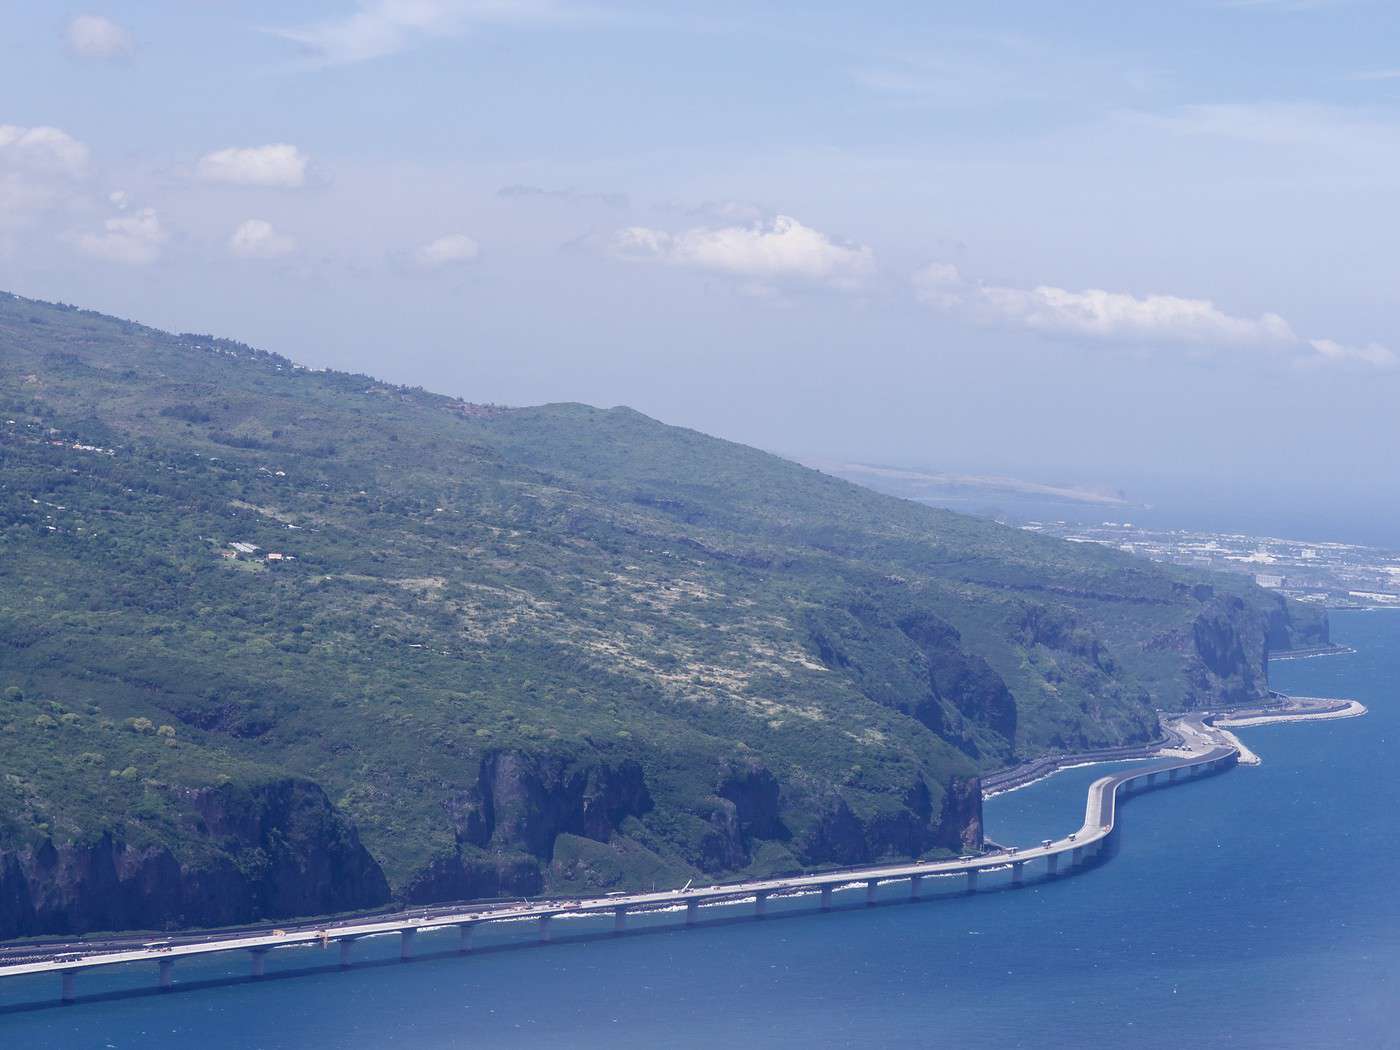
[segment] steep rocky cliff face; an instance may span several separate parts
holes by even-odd
[[[548,889],[559,875],[571,876],[570,885],[595,891],[615,885],[573,869],[562,873],[553,862],[557,843],[569,835],[608,845],[619,852],[644,851],[642,828],[632,820],[651,809],[651,796],[640,768],[632,763],[570,763],[552,757],[512,751],[484,757],[476,789],[448,806],[458,835],[456,850],[434,859],[409,881],[404,897],[413,903],[537,893]],[[981,845],[981,791],[977,777],[955,778],[936,793],[921,779],[893,804],[857,809],[843,794],[830,793],[811,811],[809,799],[789,800],[775,774],[755,758],[722,762],[712,792],[693,802],[692,813],[700,820],[684,860],[695,869],[716,876],[748,867],[762,848],[776,849],[790,859],[785,867],[857,864],[886,857],[916,857],[934,850],[959,851]]]
[[[982,847],[982,797],[979,777],[954,778],[946,787],[941,807],[935,813],[928,786],[921,781],[911,788],[902,807],[882,810],[862,819],[843,797],[834,796],[824,804],[815,822],[799,844],[799,855],[809,864],[832,863],[852,866],[891,856],[916,857],[934,848],[959,852]]]
[[[434,858],[425,869],[414,875],[405,889],[405,898],[414,902],[540,892],[559,835],[570,834],[606,843],[627,817],[644,815],[653,805],[640,765],[633,760],[581,762],[566,757],[511,750],[488,753],[481,761],[474,786],[467,792],[449,799],[444,805],[455,832],[456,851]]]
[[[135,846],[124,840],[121,830],[104,833],[93,841],[56,844],[48,838],[22,848],[0,849],[0,937],[90,931],[218,925],[348,910],[382,904],[388,897],[388,885],[378,865],[360,843],[354,828],[336,813],[319,787],[307,781],[290,778],[248,787],[226,785],[192,793],[187,797],[189,830],[204,848],[197,855],[182,859],[161,845]]]
[[[994,761],[1011,757],[1017,726],[1017,703],[1006,683],[982,656],[967,652],[957,629],[927,608],[900,608],[900,600],[879,601],[867,595],[857,595],[841,605],[807,611],[805,625],[809,650],[827,667],[849,679],[870,699],[911,717],[970,756]]]
[[[1283,595],[1273,594],[1274,604],[1269,613],[1267,636],[1269,652],[1274,653],[1297,649],[1324,647],[1330,644],[1330,625],[1326,609],[1289,601]]]
[[[1191,625],[1186,706],[1194,708],[1248,703],[1265,697],[1269,691],[1267,664],[1271,638],[1292,638],[1289,625],[1277,622],[1274,615],[1249,606],[1236,595],[1218,595],[1210,597]]]

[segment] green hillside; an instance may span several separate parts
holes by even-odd
[[[172,335],[89,312],[0,295],[0,791],[0,934],[98,925],[199,923],[376,903],[662,882],[963,849],[980,837],[974,774],[1038,752],[1144,741],[1157,733],[1156,709],[1249,699],[1266,690],[1265,651],[1324,639],[1326,623],[1232,577],[1204,577],[886,497],[747,447],[664,425],[626,408],[481,406],[356,375],[306,370],[283,358],[210,336]],[[248,902],[230,910],[203,904],[216,887],[239,886]],[[124,910],[77,902],[96,885],[121,898]],[[335,882],[353,867],[355,891]]]

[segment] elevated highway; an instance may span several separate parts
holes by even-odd
[[[771,897],[819,893],[822,910],[830,909],[835,891],[864,886],[867,903],[875,903],[879,885],[907,881],[911,900],[920,898],[925,878],[962,876],[967,892],[976,892],[980,875],[1009,869],[1012,885],[1021,885],[1026,875],[1039,869],[1047,876],[1065,875],[1083,866],[1105,848],[1118,828],[1118,804],[1128,794],[1229,769],[1239,761],[1239,749],[1203,724],[1197,753],[1145,763],[1142,767],[1099,778],[1088,789],[1084,822],[1075,833],[1033,847],[942,861],[900,863],[691,888],[589,898],[532,901],[515,904],[446,906],[408,915],[349,920],[322,925],[182,937],[165,942],[111,942],[96,952],[68,946],[19,961],[0,961],[0,978],[52,973],[60,978],[57,990],[63,1002],[74,1001],[79,974],[102,967],[154,964],[159,987],[172,988],[175,965],[181,960],[229,952],[247,953],[252,977],[264,976],[267,953],[282,947],[338,944],[340,965],[351,965],[355,941],[367,937],[398,934],[401,959],[412,958],[416,936],[426,931],[457,927],[462,951],[470,951],[474,930],[486,923],[529,920],[535,923],[540,941],[550,940],[553,920],[565,915],[611,915],[615,932],[624,932],[630,914],[672,909],[684,911],[684,924],[695,925],[701,907],[751,902],[754,916],[765,916]]]

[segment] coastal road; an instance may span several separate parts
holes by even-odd
[[[383,918],[354,919],[314,926],[190,936],[161,943],[146,941],[93,951],[93,945],[26,946],[37,955],[0,965],[0,978],[47,973],[61,974],[63,999],[72,999],[76,974],[95,967],[158,962],[161,986],[169,987],[174,962],[183,958],[243,950],[252,955],[254,976],[262,973],[262,957],[273,948],[340,943],[343,962],[349,962],[349,946],[360,938],[397,933],[402,937],[402,957],[409,958],[416,933],[457,926],[466,945],[472,929],[486,922],[536,920],[541,940],[548,940],[550,920],[562,915],[614,915],[618,931],[624,927],[626,914],[685,907],[687,924],[693,922],[699,907],[753,900],[756,914],[763,915],[769,897],[820,892],[825,908],[833,891],[864,883],[871,901],[876,887],[884,882],[909,880],[914,897],[923,878],[964,875],[973,891],[979,873],[1011,868],[1016,882],[1029,864],[1042,861],[1048,874],[1062,874],[1096,855],[1115,830],[1118,798],[1126,790],[1170,781],[1222,770],[1234,765],[1240,753],[1233,744],[1219,742],[1225,733],[1202,726],[1199,752],[1158,761],[1096,780],[1088,790],[1084,822],[1076,832],[1042,845],[999,853],[940,861],[886,864],[851,870],[755,880],[702,887],[587,898],[558,899],[510,904],[452,906]]]

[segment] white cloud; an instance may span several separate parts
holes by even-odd
[[[475,240],[463,234],[453,234],[440,237],[417,248],[414,254],[414,261],[420,267],[426,269],[437,269],[474,260],[479,254],[479,246]]]
[[[272,34],[300,45],[318,65],[336,65],[365,61],[401,52],[426,40],[460,35],[474,24],[505,23],[553,23],[576,17],[551,0],[362,0],[356,11],[303,26],[269,30]]]
[[[269,222],[259,219],[248,219],[240,224],[231,235],[228,243],[231,253],[241,258],[260,259],[274,258],[286,255],[295,250],[295,241],[289,236],[278,233]]]
[[[23,127],[14,125],[0,125],[0,166],[46,173],[79,176],[87,165],[89,153],[85,145],[60,129],[48,126]]]
[[[714,228],[698,227],[676,234],[645,227],[628,227],[614,235],[611,246],[615,255],[628,260],[651,261],[723,273],[758,281],[799,281],[851,288],[872,272],[875,263],[871,248],[861,245],[844,246],[793,218],[781,214],[768,223]]]
[[[121,26],[105,17],[89,14],[83,14],[72,18],[68,24],[67,34],[69,46],[74,53],[82,58],[103,59],[117,58],[130,54],[134,45],[130,34]]]
[[[1364,71],[1353,74],[1350,79],[1361,81],[1387,81],[1400,79],[1400,68]]]
[[[46,126],[28,127],[0,124],[0,230],[14,230],[31,224],[43,213],[59,207],[74,196],[79,188],[76,182],[87,169],[88,148],[61,129]]]
[[[1383,346],[1347,347],[1330,340],[1304,340],[1281,315],[1270,312],[1251,318],[1228,313],[1209,300],[1157,294],[1141,296],[1098,289],[1074,291],[1047,285],[1025,288],[969,282],[952,264],[933,263],[914,274],[915,293],[925,302],[942,311],[964,315],[980,323],[1028,330],[1046,335],[1121,344],[1197,348],[1253,348],[1290,351],[1312,361],[1346,361],[1384,367],[1398,363],[1396,357]]]
[[[1309,340],[1309,344],[1324,361],[1341,362],[1353,362],[1380,367],[1391,367],[1400,362],[1395,353],[1380,344],[1372,342],[1362,346],[1347,346],[1328,339]]]
[[[99,259],[126,264],[147,264],[156,260],[167,237],[154,210],[147,207],[132,215],[110,218],[104,222],[103,232],[82,234],[77,241],[78,247],[84,253]]]
[[[308,159],[294,144],[278,143],[258,147],[221,149],[207,154],[198,161],[197,172],[200,177],[209,181],[256,186],[294,188],[305,184]]]

